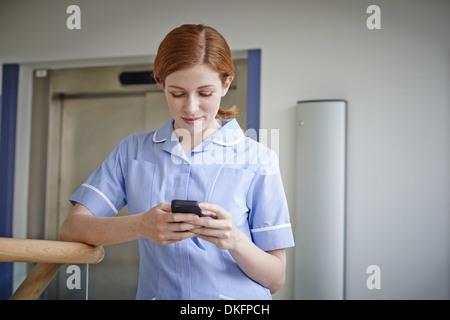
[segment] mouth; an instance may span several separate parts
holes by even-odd
[[[191,125],[195,124],[196,122],[201,121],[203,117],[182,117],[182,119],[186,124]]]

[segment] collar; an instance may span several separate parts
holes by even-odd
[[[212,141],[213,143],[224,146],[231,146],[239,143],[244,140],[245,136],[237,121],[234,118],[229,120],[217,119],[222,123],[222,128],[213,135],[207,139]],[[174,131],[173,126],[174,121],[175,120],[171,119],[156,131],[153,136],[152,141],[155,143],[161,143],[167,140],[171,141],[178,140]]]
[[[172,119],[167,122],[154,133],[152,140],[154,143],[158,143],[165,142],[168,138],[170,141],[170,138],[174,130],[173,128],[173,124],[174,120]]]

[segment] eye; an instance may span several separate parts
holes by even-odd
[[[172,97],[176,98],[180,98],[184,96],[184,93],[171,93]]]
[[[199,92],[200,96],[205,97],[211,97],[213,94],[212,90],[211,92],[200,92],[200,94]]]

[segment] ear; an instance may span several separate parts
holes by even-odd
[[[225,81],[222,87],[222,97],[225,96],[229,89],[232,82],[234,78],[233,76],[228,76],[225,80]]]

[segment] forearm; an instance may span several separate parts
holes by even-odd
[[[165,245],[186,239],[195,235],[188,230],[195,228],[196,226],[188,222],[198,220],[198,216],[194,214],[174,214],[170,213],[170,204],[166,203],[162,203],[143,213],[117,217],[96,217],[85,207],[80,204],[76,204],[62,225],[60,231],[60,240],[67,241],[76,241],[98,246],[102,246],[125,242],[142,238],[146,238],[158,244]]]
[[[247,237],[243,235],[234,248],[228,250],[239,266],[248,277],[264,286],[274,293],[280,289],[284,285],[285,279],[285,250],[283,249],[265,252],[259,248]]]
[[[91,245],[102,246],[139,239],[141,237],[139,228],[141,219],[140,215],[132,215],[116,217],[96,217],[86,208],[78,203],[72,210],[62,225],[60,231],[60,240],[65,241],[72,241],[83,242]]]

